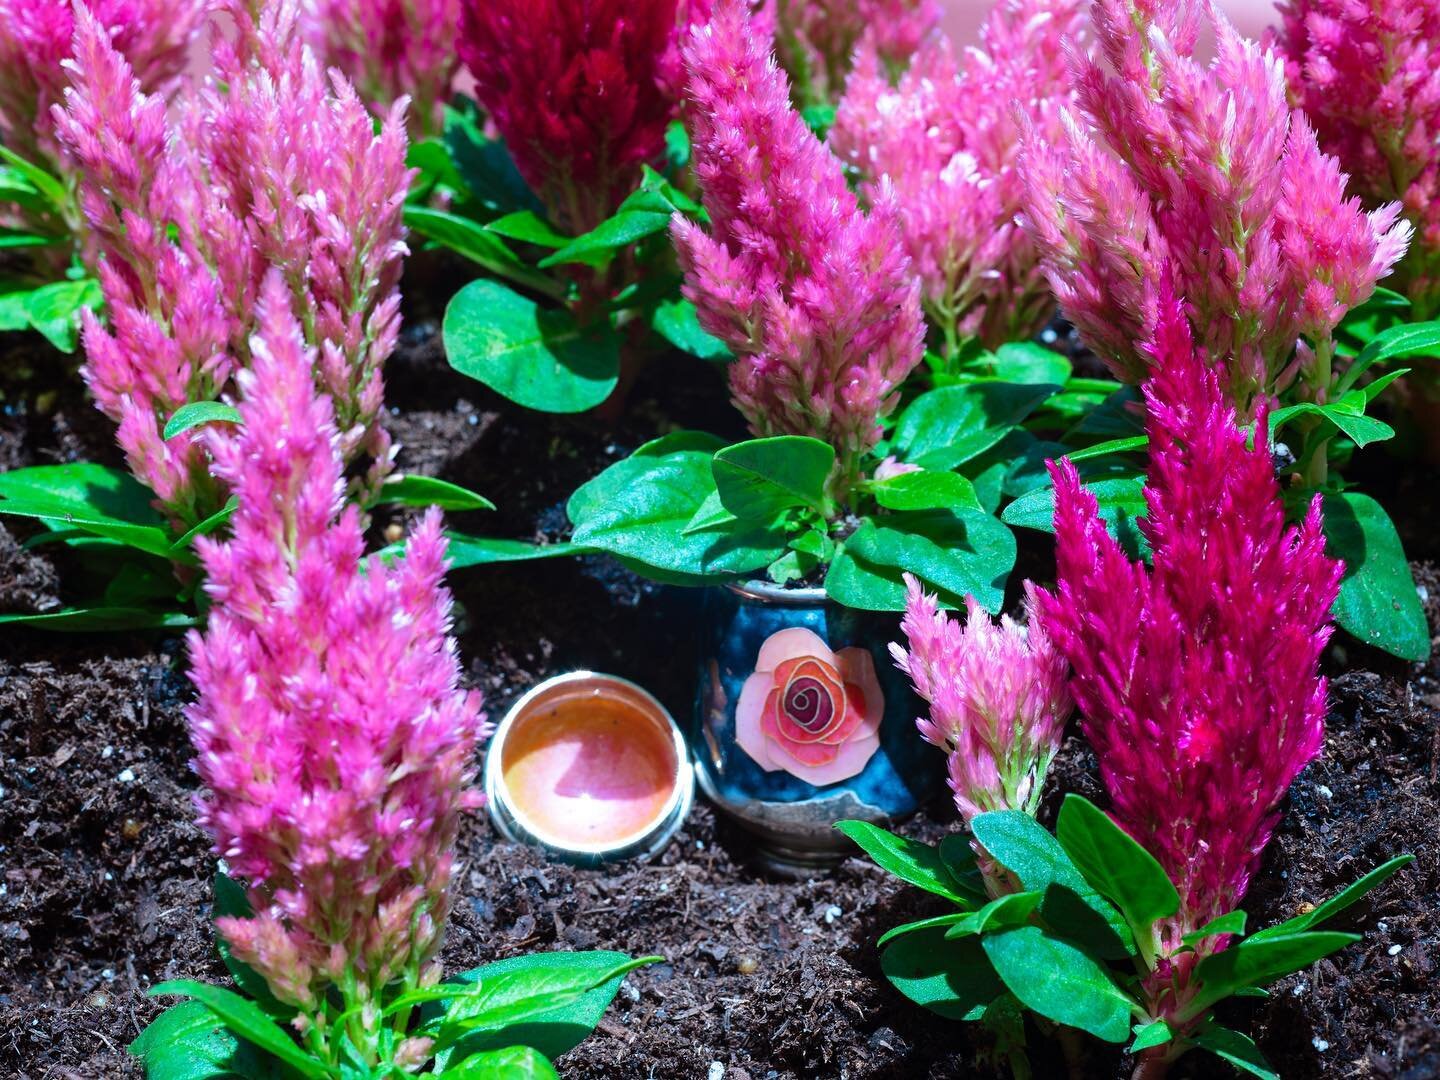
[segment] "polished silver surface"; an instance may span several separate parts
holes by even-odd
[[[510,841],[535,845],[559,860],[582,865],[592,865],[615,860],[652,857],[667,845],[690,811],[694,793],[694,777],[684,736],[666,708],[642,686],[621,677],[589,671],[578,671],[544,680],[511,705],[490,740],[484,765],[483,780],[489,814],[498,831]],[[524,812],[513,804],[503,776],[503,754],[507,737],[519,721],[555,702],[587,694],[624,701],[670,733],[676,766],[672,790],[663,810],[644,834],[609,845],[578,845],[546,833],[526,820]]]

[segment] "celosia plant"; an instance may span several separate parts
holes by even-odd
[[[1251,442],[1212,369],[1194,347],[1182,305],[1163,292],[1158,299],[1153,375],[1145,389],[1152,458],[1143,531],[1153,550],[1153,569],[1126,556],[1069,461],[1052,464],[1057,484],[1058,586],[1033,595],[1032,646],[1051,655],[1032,685],[1058,695],[1065,672],[1114,809],[1109,816],[1080,796],[1067,795],[1053,836],[1023,811],[1003,807],[965,817],[972,837],[951,836],[934,849],[856,822],[843,823],[846,833],[893,874],[954,902],[960,910],[893,929],[882,937],[882,968],[901,992],[945,1015],[979,1019],[994,1031],[1017,1076],[1028,1075],[1019,1009],[1128,1047],[1138,1058],[1136,1077],[1155,1078],[1191,1046],[1205,1047],[1259,1075],[1272,1074],[1253,1041],[1215,1021],[1214,1005],[1236,992],[1248,993],[1359,939],[1356,935],[1314,930],[1410,861],[1401,855],[1298,917],[1245,938],[1246,916],[1238,907],[1278,820],[1280,802],[1297,774],[1322,748],[1326,686],[1317,669],[1342,568],[1325,554],[1318,503],[1300,527],[1289,527],[1262,432]],[[986,700],[1008,700],[1004,687],[1028,669],[1019,659],[989,666]],[[936,616],[927,608],[920,623],[929,634]],[[1003,636],[983,621],[979,636]]]
[[[757,436],[795,434],[816,437],[835,448],[836,464],[829,490],[843,498],[860,478],[861,458],[880,438],[879,422],[896,407],[898,386],[923,357],[923,334],[917,292],[901,242],[897,206],[887,191],[878,192],[867,215],[847,187],[839,162],[824,148],[790,104],[787,78],[776,66],[765,40],[751,27],[743,0],[720,0],[708,27],[694,36],[684,55],[689,73],[687,118],[708,229],[677,215],[672,232],[686,280],[684,293],[697,306],[701,325],[735,351],[729,378],[734,401]]]
[[[1061,44],[1080,32],[1082,0],[1000,0],[981,29],[981,44],[958,60],[948,39],[936,35],[926,41],[895,85],[872,37],[861,44],[829,137],[830,147],[863,176],[862,191],[869,200],[878,197],[888,182],[898,204],[904,242],[922,282],[925,313],[942,333],[945,356],[953,362],[968,341],[977,340],[988,349],[1034,336],[1052,316],[1053,300],[1039,265],[1039,250],[1018,222],[1024,186],[1016,165],[1023,117],[1033,137],[1059,138],[1060,106],[1070,100],[1070,82]]]
[[[84,250],[85,222],[77,200],[77,164],[66,156],[57,137],[53,107],[60,103],[69,82],[76,14],[69,0],[0,0],[0,179],[0,245],[10,251],[7,269],[37,287],[29,293],[8,286],[0,298],[0,329],[36,328],[65,350],[74,349],[76,309],[96,301],[91,283],[61,280],[73,257]],[[77,0],[78,5],[95,17],[146,93],[168,99],[178,86],[190,44],[205,23],[209,5],[205,0]]]
[[[797,106],[821,106],[840,98],[858,46],[863,40],[890,72],[902,70],[940,20],[942,9],[937,0],[773,0],[766,12],[774,18],[773,31],[777,56],[792,78]]]
[[[178,526],[191,527],[219,509],[225,495],[192,432],[165,438],[165,426],[182,406],[223,396],[234,373],[247,367],[258,285],[269,268],[279,268],[302,316],[307,343],[317,350],[316,379],[335,402],[347,462],[366,454],[373,463],[363,487],[372,493],[390,467],[391,449],[380,419],[383,362],[394,346],[399,320],[398,279],[405,250],[401,212],[411,175],[405,166],[404,102],[397,103],[377,132],[368,111],[344,79],[327,77],[299,37],[296,7],[282,2],[264,8],[256,18],[243,0],[228,5],[235,35],[215,40],[215,82],[187,97],[172,122],[163,99],[142,93],[104,29],[85,12],[78,13],[73,83],[56,117],[60,139],[83,170],[82,204],[102,260],[99,269],[108,309],[108,326],[92,316],[85,318],[86,380],[100,408],[119,424],[118,438],[131,467]]]
[[[1282,63],[1273,53],[1246,40],[1212,7],[1218,54],[1207,66],[1194,57],[1198,6],[1179,0],[1144,4],[1128,0],[1096,0],[1091,13],[1102,55],[1076,60],[1078,110],[1065,113],[1061,139],[1035,133],[1021,159],[1028,226],[1044,254],[1045,269],[1063,312],[1121,380],[1139,384],[1149,375],[1162,269],[1169,265],[1178,291],[1191,305],[1197,342],[1227,371],[1229,396],[1248,420],[1260,403],[1298,384],[1297,393],[1311,402],[1326,403],[1335,377],[1335,328],[1348,310],[1364,302],[1405,251],[1410,232],[1394,204],[1363,214],[1358,200],[1345,196],[1345,179],[1334,159],[1321,154],[1309,122],[1288,105]],[[1323,453],[1314,474],[1323,477]]]
[[[317,50],[327,63],[339,67],[361,95],[384,114],[390,104],[404,96],[410,100],[410,130],[418,140],[439,131],[441,108],[449,95],[460,61],[456,46],[461,7],[460,0],[311,0],[308,10]]]
[[[257,297],[258,335],[250,346],[251,366],[238,374],[240,434],[211,431],[204,436],[217,473],[237,497],[232,540],[197,542],[213,604],[206,630],[188,641],[197,700],[187,711],[204,790],[197,800],[200,819],[227,867],[246,887],[245,903],[219,892],[226,909],[215,921],[232,971],[253,1002],[223,988],[186,981],[162,983],[151,992],[195,999],[162,1016],[132,1048],[154,1077],[225,1059],[223,1037],[247,1039],[252,1053],[233,1062],[233,1072],[257,1079],[279,1069],[318,1078],[361,1067],[370,1075],[412,1074],[442,1053],[461,1069],[555,1075],[538,1052],[519,1047],[471,1054],[464,1041],[471,1032],[505,1026],[494,1014],[508,1006],[512,1023],[546,1011],[533,983],[556,996],[585,994],[637,965],[610,954],[554,954],[546,978],[520,970],[485,980],[482,1000],[471,976],[442,986],[437,956],[452,898],[459,816],[483,800],[472,786],[475,745],[486,735],[478,694],[460,689],[439,513],[433,510],[413,532],[396,564],[364,561],[360,511],[346,504],[342,439],[329,397],[317,393],[312,370],[319,359],[290,309],[292,293],[279,270],[272,270]],[[173,1038],[173,1028],[198,1018],[224,1034],[219,1045]],[[426,1001],[449,1006],[420,1019]]]

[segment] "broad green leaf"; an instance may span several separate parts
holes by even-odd
[[[490,500],[466,488],[438,478],[415,474],[401,474],[388,477],[371,505],[435,506],[445,510],[459,511],[470,510],[492,510],[496,508]]]
[[[607,324],[582,329],[567,310],[546,308],[498,283],[481,279],[466,285],[451,301],[444,316],[442,332],[450,366],[488,386],[518,404],[546,412],[570,413],[586,411],[606,400],[619,380],[619,340]]]
[[[167,422],[163,431],[163,438],[167,440],[193,428],[207,423],[218,422],[241,423],[241,415],[236,407],[217,401],[202,401],[189,403],[180,407]]]
[[[1194,980],[1200,989],[1182,1018],[1197,1017],[1212,1005],[1243,987],[1262,986],[1308,966],[1318,960],[1360,939],[1360,935],[1320,931],[1295,933],[1258,939],[1252,937],[1233,944],[1224,951],[1205,957],[1195,969]]]
[[[1247,920],[1247,914],[1242,910],[1236,909],[1212,920],[1200,928],[1182,937],[1182,944],[1194,947],[1207,938],[1224,934],[1243,935]]]
[[[1132,557],[1149,549],[1136,523],[1149,512],[1144,493],[1146,480],[1142,475],[1096,480],[1083,485],[1095,497],[1100,517],[1109,531]],[[1013,526],[1053,533],[1055,502],[1053,486],[1046,485],[1017,499],[1006,507],[1001,516],[1004,522]]]
[[[103,295],[97,280],[87,277],[73,281],[61,281],[42,286],[29,293],[25,301],[26,312],[31,326],[45,337],[58,349],[67,353],[74,351],[78,342],[79,314],[82,309],[97,309],[103,304]]]
[[[1336,388],[1338,393],[1343,394],[1353,387],[1362,374],[1375,364],[1397,358],[1417,356],[1440,357],[1440,321],[1398,324],[1384,331],[1371,340],[1349,365]]]
[[[901,574],[908,571],[949,605],[959,606],[968,593],[992,612],[1000,610],[1007,578],[1015,562],[1016,546],[1013,534],[994,517],[977,510],[962,509],[953,512],[939,511],[893,513],[864,523],[844,541],[826,577],[826,593],[836,602],[862,610],[899,611],[904,609],[905,590]]]
[[[31,162],[0,144],[0,159],[6,162],[17,172],[36,190],[45,196],[57,210],[62,210],[67,206],[69,199],[64,183],[37,164]]]
[[[1138,406],[1141,397],[1138,388],[1133,386],[1121,386],[1110,390],[1102,402],[1086,414],[1074,430],[1074,434],[1083,434],[1112,439],[1129,437],[1144,433],[1143,418],[1145,413]],[[1073,391],[1081,380],[1073,380],[1066,387],[1067,391]],[[1106,381],[1096,383],[1096,388],[1117,385]]]
[[[459,1063],[438,1074],[437,1080],[559,1080],[558,1074],[549,1060],[532,1048],[521,1046],[510,1046],[500,1049],[480,1052],[469,1056]]]
[[[448,556],[453,570],[485,564],[565,557],[588,553],[583,546],[570,543],[558,543],[543,545],[507,538],[480,537],[448,530]]]
[[[1345,562],[1345,571],[1333,612],[1337,624],[1361,641],[1409,661],[1423,662],[1431,652],[1428,626],[1398,534],[1386,511],[1370,496],[1354,491],[1325,495],[1323,505],[1328,554]]]
[[[0,473],[0,513],[44,520],[83,529],[92,534],[113,539],[154,555],[188,561],[192,556],[174,554],[169,530],[160,514],[150,504],[153,494],[126,473],[89,463],[36,466]]]
[[[565,264],[578,263],[601,268],[609,263],[618,251],[642,239],[667,230],[671,214],[640,210],[621,210],[589,232],[571,241],[566,245],[540,261],[538,265],[543,269]]]
[[[498,234],[467,218],[422,206],[407,204],[404,209],[404,223],[414,232],[469,259],[488,271],[556,299],[564,295],[563,286],[525,264],[505,243]]]
[[[729,361],[733,355],[728,345],[718,338],[708,333],[700,324],[697,310],[692,302],[682,298],[661,301],[655,309],[651,324],[656,333],[680,350],[707,361]]]
[[[1400,869],[1414,861],[1414,855],[1404,854],[1393,858],[1366,874],[1334,896],[1316,906],[1310,911],[1272,927],[1265,928],[1253,934],[1249,940],[1254,941],[1306,931],[1337,915],[1355,903],[1388,879]]]
[[[1271,1067],[1255,1044],[1247,1035],[1213,1023],[1190,1038],[1195,1044],[1214,1053],[1244,1072],[1265,1080],[1280,1080],[1279,1074]]]
[[[1028,1008],[1055,1022],[1082,1030],[1106,1041],[1120,1043],[1130,1037],[1132,1018],[1139,1006],[1115,984],[1103,967],[1083,949],[1037,926],[1022,926],[988,934],[979,940],[996,973],[1015,996]]]
[[[801,108],[800,113],[802,118],[818,139],[824,140],[835,121],[837,110],[836,106],[827,102],[807,105]]]
[[[1089,884],[1059,841],[1025,813],[1013,810],[984,813],[972,819],[971,830],[979,844],[1019,878],[1024,890],[1045,893],[1042,916],[1055,929],[1078,940],[1108,959],[1121,959],[1130,955],[1134,942],[1126,920]]]
[[[1017,384],[1046,385],[1061,387],[1069,380],[1073,367],[1068,359],[1053,350],[1034,342],[1014,342],[1002,345],[990,356],[983,358],[979,366],[1000,381]]]
[[[911,922],[894,927],[882,935],[877,941],[877,948],[882,948],[891,941],[906,934],[931,929],[947,929],[958,921],[970,918],[972,913],[964,911],[958,911],[953,913]]]
[[[1348,437],[1359,447],[1394,438],[1395,431],[1389,425],[1349,408],[1341,408],[1340,403],[1320,405],[1310,402],[1301,402],[1275,411],[1270,418],[1270,430],[1273,434],[1279,432],[1293,420],[1306,416],[1317,417],[1331,424]]]
[[[531,1047],[551,1059],[560,1057],[589,1036],[620,989],[625,973],[613,974],[617,967],[631,962],[624,953],[604,951],[583,952],[543,952],[518,956],[486,965],[457,975],[450,983],[464,987],[506,985],[512,991],[523,989],[524,979],[547,983],[562,976],[581,982],[609,973],[610,977],[567,1004],[560,1004],[525,1022],[508,1026],[493,1033],[473,1033],[438,1055],[437,1064],[444,1069],[450,1062],[463,1060],[468,1054],[520,1045]],[[426,1006],[421,1015],[438,1019],[443,1009]]]
[[[953,878],[943,863],[937,848],[906,837],[899,836],[868,822],[857,820],[847,820],[836,823],[835,827],[854,842],[880,867],[901,880],[969,909],[978,898]]]
[[[656,456],[642,449],[613,465],[572,494],[567,510],[575,527],[571,542],[636,563],[640,572],[660,580],[687,582],[721,579],[751,573],[769,565],[785,551],[784,535],[778,530],[746,521],[729,530],[686,533],[688,526],[714,487],[711,451],[684,449]]]
[[[587,994],[643,966],[660,961],[660,956],[611,961],[603,968],[588,962],[552,962],[548,965],[521,967],[499,972],[492,969],[477,979],[478,991],[451,999],[440,1020],[435,1038],[436,1051],[453,1046],[469,1035],[505,1033],[505,1042],[515,1042],[511,1029],[519,1025],[540,1020],[557,1010],[577,1003]],[[564,957],[565,953],[551,953],[552,957]]]
[[[990,901],[978,910],[959,920],[945,932],[948,939],[981,934],[1001,928],[1026,924],[1043,899],[1041,892],[1027,892],[1007,894]]]
[[[177,561],[193,561],[193,556],[179,557],[172,549],[172,541],[168,530],[154,526],[136,524],[107,516],[92,508],[73,507],[63,501],[21,497],[0,499],[0,514],[31,518],[80,528],[95,535],[117,540],[135,549],[165,558],[177,557]]]
[[[904,461],[938,471],[947,471],[976,457],[998,442],[1059,388],[1050,384],[1033,385],[992,382],[978,382],[969,384],[944,387],[919,395],[900,415],[892,441],[894,449]]]
[[[275,1059],[236,1037],[216,1014],[199,1001],[186,1001],[161,1013],[129,1046],[129,1053],[143,1063],[147,1080],[216,1080],[220,1078],[242,1078],[246,1080],[283,1080],[287,1075]]]
[[[485,135],[483,120],[475,103],[467,98],[457,98],[455,104],[445,107],[443,142],[456,171],[469,192],[489,217],[526,209],[543,215],[544,208],[520,175],[503,140],[491,139]]]
[[[1128,1049],[1131,1054],[1136,1054],[1143,1050],[1158,1046],[1170,1041],[1175,1037],[1175,1033],[1164,1019],[1158,1019],[1146,1024],[1137,1024],[1132,1028],[1135,1038]]]
[[[951,833],[941,839],[938,848],[941,860],[950,874],[964,891],[974,897],[977,904],[983,904],[988,896],[983,874],[979,868],[974,847],[968,834],[962,833]]]
[[[559,232],[532,210],[519,210],[488,222],[484,227],[488,231],[515,240],[549,248],[562,248],[573,239]]]
[[[835,461],[835,450],[827,443],[805,436],[785,435],[747,441],[724,448],[714,455],[712,466],[714,485],[723,506],[737,517],[753,521],[768,522],[784,511],[795,507],[808,507],[824,515],[830,506],[824,488]]]
[[[949,1019],[974,1021],[980,1019],[988,1005],[1005,990],[976,938],[946,939],[942,930],[936,929],[907,934],[891,942],[881,954],[881,967],[884,974],[903,995],[918,1004]]]
[[[284,1029],[253,1002],[230,990],[189,980],[174,980],[159,983],[148,992],[150,996],[176,995],[192,998],[201,1002],[237,1035],[278,1058],[308,1080],[336,1076],[336,1072],[301,1049]]]
[[[868,489],[880,506],[890,510],[905,511],[963,508],[981,509],[974,485],[970,479],[957,473],[922,470],[903,473],[869,484]]]
[[[208,535],[227,523],[238,507],[238,500],[232,495],[223,508],[197,524],[175,541],[172,546],[172,560],[180,552],[189,547],[197,537]]]
[[[740,519],[725,507],[717,490],[710,492],[698,507],[682,532],[686,536],[705,531],[731,527]]]
[[[18,613],[0,614],[0,625],[23,625],[48,630],[68,632],[102,632],[122,630],[167,629],[185,629],[199,625],[201,620],[195,615],[179,612],[156,611],[151,609],[100,606],[72,608],[38,614]]]
[[[1057,823],[1057,839],[1074,864],[1096,891],[1114,903],[1125,917],[1137,941],[1143,943],[1153,940],[1153,923],[1177,912],[1180,902],[1178,892],[1157,860],[1095,805],[1082,797],[1072,793],[1066,796]]]

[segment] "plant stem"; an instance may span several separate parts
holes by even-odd
[[[1163,1080],[1168,1074],[1170,1061],[1164,1047],[1155,1047],[1140,1052],[1131,1080]]]

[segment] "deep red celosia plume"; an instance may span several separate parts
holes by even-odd
[[[460,52],[477,81],[476,94],[505,139],[517,167],[557,221],[575,231],[586,231],[605,218],[637,183],[641,165],[660,156],[667,124],[675,113],[675,96],[666,90],[679,18],[677,0],[465,0]]]
[[[1214,373],[1193,346],[1183,306],[1162,287],[1157,324],[1155,376],[1145,385],[1151,458],[1143,532],[1153,550],[1153,570],[1127,557],[1099,519],[1097,504],[1069,462],[1055,463],[1058,590],[1038,596],[1040,622],[1073,667],[1072,689],[1119,823],[1158,859],[1180,889],[1182,908],[1162,931],[1162,955],[1180,946],[1180,936],[1237,907],[1276,823],[1278,803],[1297,774],[1322,748],[1326,682],[1318,673],[1318,658],[1330,634],[1329,611],[1337,592],[1342,566],[1325,555],[1318,498],[1301,527],[1288,527],[1260,418],[1252,448]]]

